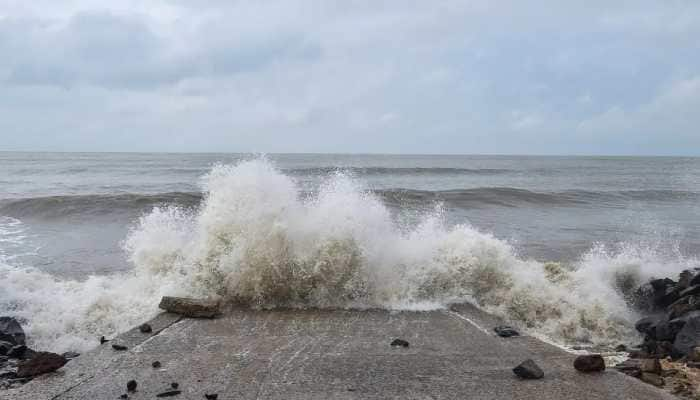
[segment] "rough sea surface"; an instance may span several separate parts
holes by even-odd
[[[0,314],[20,316],[35,347],[57,351],[86,349],[95,345],[96,337],[122,331],[154,315],[160,295],[219,296],[255,307],[379,307],[395,309],[433,309],[458,301],[470,301],[539,336],[563,344],[611,344],[634,339],[633,323],[638,314],[627,305],[630,288],[649,278],[675,275],[683,269],[700,267],[700,158],[374,155],[319,155],[0,153]]]

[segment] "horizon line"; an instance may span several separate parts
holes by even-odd
[[[581,153],[561,154],[549,153],[551,154],[523,153],[409,153],[379,152],[375,153],[371,152],[276,152],[250,151],[229,151],[227,152],[205,151],[91,151],[51,150],[4,150],[0,149],[0,153],[33,153],[56,154],[135,154],[192,155],[196,154],[225,155],[326,155],[353,156],[470,156],[519,157],[612,157],[616,158],[633,157],[658,158],[700,158],[700,154],[696,155],[664,154],[614,154],[610,153],[590,154]]]

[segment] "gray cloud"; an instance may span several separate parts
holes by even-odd
[[[688,1],[582,2],[543,1],[536,5],[515,1],[492,2],[482,1],[337,3],[327,2],[176,1],[114,2],[97,0],[17,2],[0,0],[0,140],[0,149],[179,151],[254,151],[516,153],[698,154],[700,117],[694,110],[700,105],[700,42],[700,3]]]

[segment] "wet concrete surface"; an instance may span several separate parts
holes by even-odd
[[[491,329],[501,321],[468,305],[460,305],[448,310],[424,312],[393,312],[382,310],[288,310],[262,311],[235,309],[214,320],[184,319],[172,314],[162,314],[150,322],[154,332],[145,335],[136,328],[70,362],[59,371],[38,377],[21,388],[0,392],[0,399],[22,400],[117,399],[127,392],[126,383],[134,378],[138,383],[137,391],[128,394],[130,399],[155,399],[157,394],[170,390],[171,382],[177,382],[182,393],[171,399],[205,399],[204,394],[218,394],[218,399],[546,399],[669,399],[673,397],[656,388],[612,370],[593,374],[578,373],[572,366],[574,355],[528,336],[500,338]],[[533,358],[545,372],[544,380],[520,381],[511,369],[527,358]],[[390,347],[394,338],[406,339],[411,345],[407,348]],[[128,351],[114,351],[110,345],[115,342],[126,344]],[[161,368],[152,368],[153,361],[161,362]]]

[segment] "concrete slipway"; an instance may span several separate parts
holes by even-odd
[[[171,382],[177,382],[182,393],[171,399],[205,399],[204,394],[217,393],[219,400],[236,399],[603,399],[657,400],[674,398],[660,390],[612,370],[594,374],[580,374],[571,367],[574,356],[558,348],[527,336],[506,339],[495,336],[491,329],[500,321],[468,305],[459,305],[448,311],[414,312],[323,310],[295,310],[261,311],[235,309],[214,320],[183,319],[173,314],[161,314],[152,321],[153,333],[144,334],[135,328],[112,341],[128,345],[128,351],[116,351],[107,343],[71,361],[57,372],[40,376],[21,388],[0,392],[0,398],[18,400],[119,399],[126,391],[126,382],[134,378],[138,383],[137,391],[129,394],[129,399],[156,399],[156,394],[169,390]],[[545,371],[545,379],[525,382],[515,377],[511,369],[526,358],[533,358]],[[395,337],[410,341],[410,348],[392,348],[389,344]],[[153,361],[161,361],[161,368],[152,368]]]

